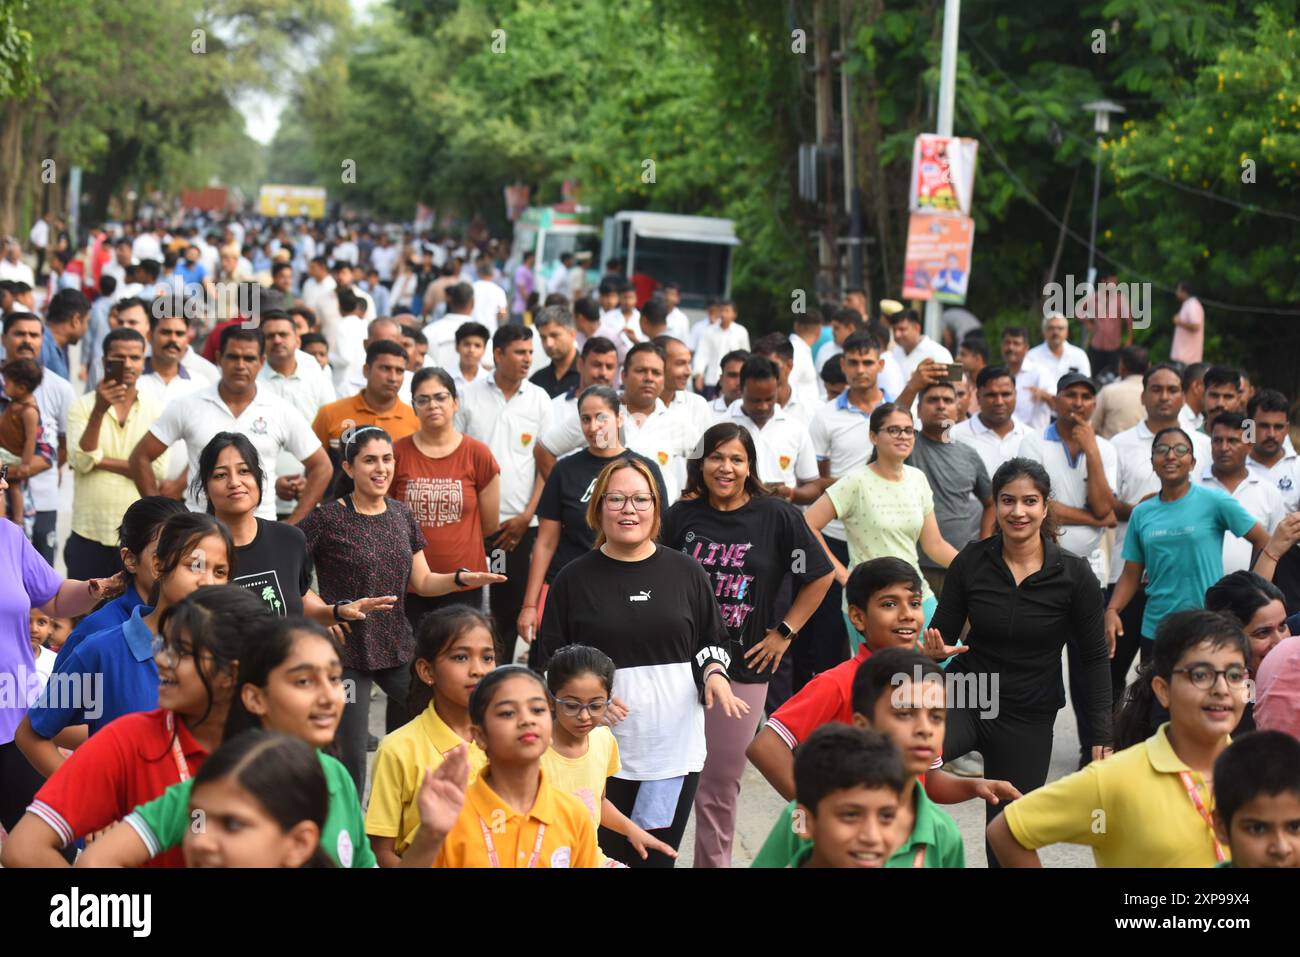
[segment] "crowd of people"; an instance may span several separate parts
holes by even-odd
[[[788,804],[753,863],[759,867],[964,867],[967,852],[946,806],[979,798],[987,806],[987,864],[1030,867],[1051,843],[1091,845],[1099,866],[1300,866],[1300,636],[1300,472],[1293,402],[1235,368],[1204,362],[1205,312],[1184,282],[1171,359],[1155,362],[1102,295],[1085,310],[1090,349],[1073,344],[1066,316],[1005,328],[993,342],[971,314],[953,309],[937,342],[903,302],[869,303],[862,289],[793,317],[793,330],[752,334],[731,301],[711,301],[692,322],[677,287],[608,263],[597,279],[570,256],[544,284],[531,251],[513,256],[483,235],[463,244],[376,225],[165,217],[93,232],[81,247],[47,221],[35,258],[9,239],[0,266],[1,364],[0,679],[21,690],[0,702],[0,861],[6,866],[673,867],[694,814],[694,867],[731,867],[743,773],[750,763]],[[1078,771],[1049,782],[1056,716],[1069,702],[1077,725]],[[383,690],[385,736],[370,735],[372,700]]]

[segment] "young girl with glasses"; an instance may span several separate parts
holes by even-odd
[[[1002,866],[1041,866],[1037,850],[1057,842],[1091,845],[1098,867],[1213,867],[1229,858],[1213,827],[1213,770],[1243,712],[1248,694],[1248,641],[1236,619],[1201,610],[1176,612],[1163,620],[1157,630],[1150,661],[1142,667],[1115,721],[1116,754],[1038,789],[1009,805],[988,827],[988,839]],[[1156,701],[1169,711],[1169,720],[1147,738],[1146,719]]]
[[[547,685],[553,699],[554,726],[551,746],[542,757],[542,768],[553,785],[579,798],[590,813],[594,826],[602,826],[623,835],[644,861],[650,848],[676,859],[676,851],[634,824],[605,797],[606,780],[621,769],[617,742],[604,720],[609,712],[615,669],[613,661],[599,650],[583,645],[572,645],[561,649],[551,660],[546,675]],[[621,866],[602,855],[598,855],[603,866]]]

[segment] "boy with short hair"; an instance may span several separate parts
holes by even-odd
[[[1229,846],[1232,858],[1218,866],[1263,868],[1300,867],[1300,741],[1280,731],[1256,731],[1233,742],[1215,761],[1213,773],[1215,807],[1213,815],[1215,833],[1221,843]]]
[[[870,729],[885,735],[900,752],[905,778],[897,814],[899,843],[885,865],[892,868],[965,867],[964,848],[958,825],[925,793],[924,777],[942,751],[946,713],[946,697],[942,670],[934,661],[911,649],[899,647],[880,650],[859,668],[852,682],[853,726]],[[755,859],[753,867],[785,866],[805,853],[806,836],[799,827],[796,807],[792,803],[778,820]],[[797,769],[806,743],[794,753]]]
[[[459,391],[476,381],[483,362],[490,334],[486,326],[477,322],[464,322],[455,331],[455,349],[460,361],[455,368],[445,370],[450,373]]]
[[[786,866],[817,868],[879,868],[885,866],[898,845],[901,829],[898,819],[904,773],[898,752],[883,735],[861,728],[832,724],[817,730],[800,749],[794,765],[798,805],[796,816],[803,845]]]

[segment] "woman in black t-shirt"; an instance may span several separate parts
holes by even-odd
[[[545,587],[566,564],[595,547],[595,532],[586,521],[588,503],[597,477],[611,460],[620,456],[637,460],[645,464],[654,476],[662,501],[668,497],[658,465],[651,460],[622,446],[620,438],[623,421],[620,399],[616,391],[606,386],[589,386],[578,397],[578,415],[587,447],[556,461],[545,483],[538,507],[539,528],[531,559],[523,606],[517,621],[518,634],[530,640],[539,617],[538,606],[544,603]]]
[[[223,432],[214,436],[200,454],[198,475],[194,480],[194,495],[206,495],[209,511],[226,525],[234,539],[237,575],[229,582],[254,591],[265,602],[269,612],[278,616],[303,615],[326,627],[335,629],[340,623],[364,620],[369,613],[391,611],[397,596],[357,597],[347,604],[329,605],[311,590],[312,563],[302,531],[286,523],[258,518],[255,513],[260,501],[263,476],[259,455],[249,440],[239,433]]]
[[[693,559],[657,543],[662,498],[651,471],[639,460],[620,457],[609,463],[598,477],[588,505],[588,523],[597,531],[596,548],[571,562],[555,577],[539,632],[539,666],[565,644],[588,644],[606,653],[617,667],[611,699],[626,702],[627,712],[613,730],[620,749],[621,770],[608,780],[606,796],[620,811],[674,850],[680,845],[705,759],[704,711],[719,711],[740,720],[751,708],[733,694],[727,671],[732,662],[725,648],[728,639],[708,575]],[[608,856],[632,867],[672,867],[672,858],[652,849],[644,862],[624,836],[601,827],[598,843]]]
[[[754,440],[745,426],[722,422],[704,432],[700,457],[689,460],[685,497],[668,511],[661,539],[664,545],[689,555],[709,573],[715,597],[730,635],[730,676],[734,693],[751,707],[743,721],[728,721],[711,712],[705,719],[708,752],[696,797],[695,867],[730,867],[739,785],[746,761],[745,752],[758,728],[768,684],[796,635],[817,609],[833,581],[833,566],[796,506],[768,492],[758,480]],[[787,575],[792,576],[796,595],[784,621],[775,621],[778,593]]]

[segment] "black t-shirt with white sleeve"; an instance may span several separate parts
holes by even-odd
[[[791,574],[795,591],[833,570],[829,559],[796,506],[774,496],[758,496],[736,510],[718,511],[704,497],[677,502],[666,514],[660,538],[666,547],[679,550],[700,564],[711,577],[714,594],[731,637],[727,648],[732,660],[729,672],[731,679],[744,683],[763,683],[771,680],[771,670],[756,674],[743,654],[763,640],[768,630],[776,625],[775,604],[784,578]]]
[[[693,559],[659,544],[649,558],[631,562],[610,558],[597,548],[577,558],[560,571],[549,591],[539,634],[542,667],[560,647],[582,643],[602,650],[617,666],[613,694],[629,705],[630,715],[614,728],[623,768],[616,776],[626,780],[663,780],[702,770],[705,755],[704,716],[701,704],[703,671],[714,662],[728,668],[732,663],[725,646],[728,640],[708,574]]]

